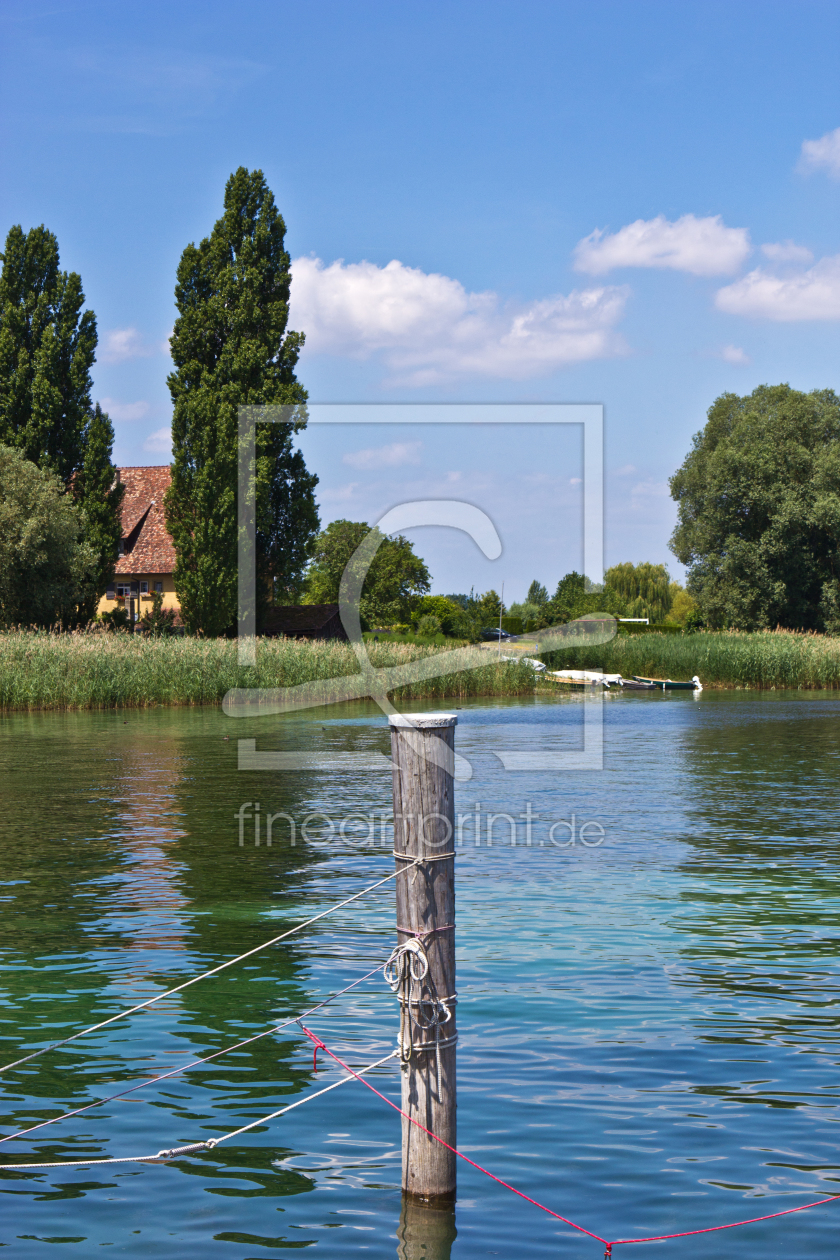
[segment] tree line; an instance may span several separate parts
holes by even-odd
[[[262,172],[239,168],[226,183],[222,215],[205,239],[184,249],[175,280],[176,321],[171,339],[172,479],[164,507],[176,554],[175,585],[186,630],[211,635],[232,633],[237,615],[237,522],[238,410],[242,405],[283,405],[285,423],[255,425],[254,505],[258,628],[270,603],[335,601],[344,566],[369,528],[364,522],[337,521],[321,531],[315,495],[318,478],[308,470],[293,437],[307,424],[307,393],[295,374],[305,334],[288,328],[291,276],[283,220]],[[712,629],[788,628],[840,633],[840,400],[832,390],[797,391],[786,384],[760,387],[747,396],[720,395],[670,485],[679,513],[670,548],[688,572],[686,588],[672,581],[664,565],[616,565],[597,586],[575,571],[564,575],[553,594],[535,579],[525,600],[505,611],[536,628],[597,611]],[[61,271],[57,238],[42,225],[25,232],[17,225],[7,234],[0,273],[0,624],[89,621],[114,574],[120,531],[121,488],[113,461],[114,426],[91,394],[98,328],[77,273]],[[475,634],[476,625],[498,621],[499,594],[431,596],[429,571],[405,538],[383,540],[361,593],[364,625],[425,622],[427,632]]]

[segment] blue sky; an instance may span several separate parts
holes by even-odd
[[[294,273],[290,324],[309,335],[299,374],[314,401],[543,401],[604,403],[606,419],[606,561],[674,561],[666,547],[675,514],[666,486],[716,395],[785,380],[799,388],[838,387],[840,129],[840,7],[835,3],[463,3],[177,3],[5,3],[0,6],[3,172],[0,226],[46,224],[58,235],[64,266],[79,271],[101,330],[95,389],[114,417],[120,463],[168,460],[167,337],[174,319],[173,276],[183,246],[207,234],[220,211],[224,180],[239,164],[263,168],[287,223]],[[504,443],[476,458],[469,437],[453,430],[446,449],[392,433],[376,438],[386,454],[354,457],[344,445],[305,436],[307,459],[322,479],[322,517],[372,518],[420,475],[485,468],[492,485],[483,508],[504,497],[510,521],[534,517],[527,481],[508,475]],[[545,529],[530,532],[533,565],[523,570],[523,534],[495,564],[491,580],[517,596],[535,575],[553,586],[580,545],[564,494],[558,493],[556,517],[545,499]],[[468,550],[450,549],[432,564],[436,590],[485,584]],[[534,453],[535,472],[577,476],[571,445]],[[368,434],[359,434],[357,453],[373,450]],[[390,448],[411,446],[402,465]]]

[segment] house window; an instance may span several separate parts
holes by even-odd
[[[154,589],[155,593],[163,593],[163,581],[154,581]]]
[[[126,598],[131,596],[131,588],[130,584],[118,584],[116,590],[117,598]]]
[[[149,586],[148,581],[140,581],[139,587],[141,595],[148,594],[149,590]]]

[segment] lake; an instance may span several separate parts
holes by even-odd
[[[606,696],[603,771],[506,771],[494,750],[573,747],[581,732],[582,696],[464,702],[455,747],[472,764],[472,778],[457,785],[456,810],[466,816],[457,861],[459,1147],[540,1202],[607,1238],[675,1232],[758,1216],[840,1192],[838,914],[840,699],[835,692],[708,692]],[[67,1035],[258,944],[391,872],[390,775],[344,767],[281,773],[237,770],[237,738],[257,739],[257,747],[324,754],[388,752],[387,719],[362,703],[305,714],[233,721],[214,709],[11,715],[0,724],[2,779],[2,1062]],[[125,1257],[257,1258],[305,1248],[321,1257],[450,1255],[456,1260],[487,1256],[600,1260],[603,1248],[461,1164],[455,1215],[429,1222],[429,1252],[397,1238],[401,1212],[399,1116],[355,1081],[219,1148],[166,1163],[0,1173],[0,1243],[21,1257],[90,1256],[109,1246]],[[229,1045],[299,1013],[385,961],[394,942],[394,885],[386,885],[296,936],[123,1021],[45,1055],[2,1076],[4,1135]],[[293,1026],[202,1067],[0,1147],[0,1163],[128,1156],[216,1137],[331,1083],[339,1074]],[[840,1202],[728,1233],[614,1249],[616,1257],[836,1258]],[[395,998],[377,974],[306,1021],[348,1063],[367,1064],[392,1050],[398,1025]],[[276,819],[271,847],[254,845],[253,807],[236,816],[249,801],[272,813],[296,820],[295,846],[284,818]],[[399,1069],[391,1062],[369,1077],[379,1090],[399,1101]],[[534,814],[530,846],[518,815]]]

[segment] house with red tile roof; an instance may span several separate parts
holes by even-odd
[[[171,480],[170,465],[140,467],[124,467],[117,470],[118,479],[125,487],[121,510],[122,532],[114,582],[109,586],[98,607],[99,613],[123,607],[138,618],[151,609],[152,596],[156,593],[162,594],[164,607],[180,611],[174,585],[175,552],[173,543],[165,524],[164,497]]]

